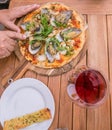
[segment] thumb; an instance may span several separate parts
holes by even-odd
[[[20,28],[12,22],[8,22],[10,23],[7,23],[6,27],[9,29],[14,30],[12,31],[20,32]]]
[[[26,39],[26,36],[25,35],[18,32],[11,31],[7,31],[8,38],[9,37],[13,39],[17,39],[24,40]]]

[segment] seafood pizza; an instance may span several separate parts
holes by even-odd
[[[20,50],[23,56],[29,61],[36,66],[44,68],[54,68],[61,67],[76,58],[79,53],[82,49],[85,43],[86,38],[85,27],[85,22],[83,18],[74,10],[72,10],[68,7],[60,3],[49,3],[45,5],[36,10],[37,11],[32,12],[24,17],[20,25],[21,30],[23,34],[25,34],[27,38],[23,41],[19,41]]]

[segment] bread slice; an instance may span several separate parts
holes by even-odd
[[[51,118],[51,114],[49,109],[47,108],[43,108],[45,109],[42,109],[36,112],[29,114],[27,114],[23,116],[19,117],[6,121],[5,121],[4,125],[4,129],[2,130],[17,130],[23,128],[24,128],[33,124],[36,123],[42,122]]]

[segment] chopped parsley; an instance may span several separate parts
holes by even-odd
[[[56,21],[54,21],[55,25],[58,27],[67,27],[67,24]]]
[[[45,15],[41,15],[41,23],[43,27],[41,35],[45,37],[47,37],[53,30],[53,28],[50,24],[49,26],[49,22],[46,16]]]

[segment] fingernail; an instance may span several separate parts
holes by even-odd
[[[26,39],[26,35],[23,35],[23,39]]]
[[[37,4],[33,4],[33,7],[39,7],[41,6]]]

